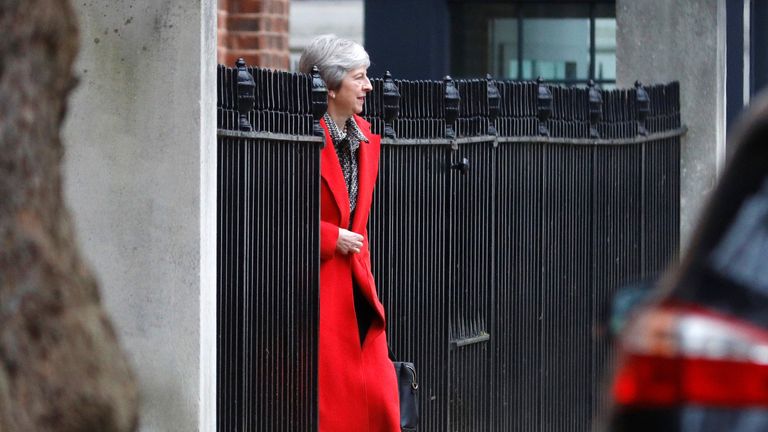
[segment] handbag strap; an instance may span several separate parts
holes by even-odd
[[[388,347],[389,359],[394,362],[397,361],[397,358],[388,343]]]

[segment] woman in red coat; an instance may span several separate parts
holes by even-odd
[[[330,35],[314,38],[302,55],[299,66],[301,72],[308,73],[317,65],[328,89],[328,110],[321,122],[326,134],[326,145],[321,153],[320,316],[318,370],[319,432],[399,432],[399,403],[395,371],[389,358],[385,329],[385,314],[377,295],[372,273],[366,226],[378,170],[380,136],[371,133],[370,124],[357,115],[362,111],[365,97],[373,89],[366,73],[370,63],[368,55],[359,44]]]

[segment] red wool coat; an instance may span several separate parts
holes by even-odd
[[[319,432],[399,432],[399,403],[395,372],[389,359],[385,330],[385,316],[383,307],[378,299],[372,273],[366,226],[378,170],[380,137],[370,132],[370,123],[355,115],[356,123],[369,141],[361,143],[358,151],[359,171],[358,201],[350,230],[363,235],[364,239],[360,253],[342,254],[336,251],[338,227],[350,227],[349,199],[344,177],[327,127],[321,119],[326,136],[326,144],[321,153],[321,222],[320,311],[318,373]],[[372,322],[361,347],[353,300],[353,277],[374,312]]]

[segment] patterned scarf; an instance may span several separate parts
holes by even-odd
[[[350,215],[354,214],[358,193],[358,150],[361,142],[369,142],[357,125],[353,117],[348,118],[345,124],[345,131],[340,129],[327,112],[324,117],[327,126],[342,170],[350,200]]]

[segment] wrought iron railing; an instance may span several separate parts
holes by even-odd
[[[388,78],[373,79],[374,91],[368,96],[363,114],[383,137],[379,173],[368,229],[377,288],[388,314],[388,337],[398,357],[416,362],[421,382],[421,431],[587,431],[601,408],[602,375],[612,355],[600,318],[614,290],[623,283],[655,274],[676,256],[678,247],[680,123],[678,83],[601,92],[597,87],[567,88],[536,82],[473,80],[405,81]],[[316,426],[315,370],[318,279],[319,157],[322,138],[316,136],[317,122],[325,108],[322,82],[309,76],[242,67],[239,103],[237,70],[219,66],[219,430],[314,430]],[[253,77],[252,109],[246,71]]]

